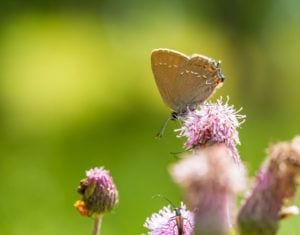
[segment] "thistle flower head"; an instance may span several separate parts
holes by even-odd
[[[234,208],[235,198],[236,194],[243,190],[245,186],[245,181],[244,168],[236,165],[234,161],[230,156],[230,151],[225,144],[215,144],[195,151],[192,155],[182,159],[179,163],[174,164],[170,169],[171,175],[176,183],[183,188],[187,201],[189,207],[195,209],[194,215],[195,219],[195,230],[201,233],[198,234],[216,234],[221,235],[228,234],[231,227],[232,212]]]
[[[148,234],[151,235],[180,235],[178,231],[178,226],[182,226],[177,224],[179,220],[176,220],[176,216],[175,211],[174,209],[171,209],[170,205],[166,207],[163,207],[158,213],[154,213],[151,217],[146,219],[146,221],[144,225],[149,230]],[[192,235],[193,233],[194,222],[193,219],[193,213],[187,210],[185,205],[181,202],[180,210],[181,214],[181,221],[183,226],[182,228],[185,235]]]
[[[185,189],[191,187],[196,187],[205,194],[204,189],[217,188],[225,192],[233,193],[234,194],[244,190],[245,186],[245,169],[235,165],[232,158],[228,157],[231,153],[229,148],[224,144],[218,144],[198,149],[188,156],[184,157],[177,163],[171,166],[170,172],[175,182]]]
[[[180,131],[178,137],[186,137],[187,139],[184,145],[186,149],[193,148],[197,146],[206,145],[210,145],[216,143],[225,143],[231,150],[236,161],[239,161],[239,157],[236,145],[240,143],[237,129],[245,119],[245,115],[238,114],[242,109],[236,111],[233,105],[228,105],[228,100],[223,104],[222,97],[215,102],[217,103],[207,102],[199,106],[196,110],[188,111],[187,115],[183,119],[183,126],[176,131]]]
[[[283,142],[270,146],[268,153],[269,157],[268,158],[261,168],[256,178],[256,181],[253,189],[243,204],[238,217],[239,226],[241,235],[246,234],[275,234],[278,228],[279,220],[298,213],[293,206],[296,190],[296,186],[299,185],[300,167],[300,138],[298,137],[290,142]]]
[[[107,170],[102,167],[98,168],[94,168],[86,171],[87,178],[81,180],[77,192],[82,195],[82,199],[78,201],[74,205],[81,215],[85,215],[89,216],[98,215],[111,211],[114,208],[118,201],[118,192],[112,178]]]

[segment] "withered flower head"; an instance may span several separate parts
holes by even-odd
[[[296,137],[290,142],[281,142],[271,146],[268,151],[268,158],[261,168],[256,177],[256,181],[253,189],[244,203],[239,213],[238,220],[240,232],[241,235],[274,235],[278,229],[278,224],[279,220],[296,213],[295,207],[292,211],[296,190],[296,186],[299,185],[300,167],[300,137]]]

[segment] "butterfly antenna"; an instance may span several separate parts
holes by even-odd
[[[168,198],[163,195],[159,194],[155,195],[151,198],[155,198],[158,197],[164,199],[168,202],[170,203],[173,208],[177,208],[176,207]]]
[[[171,119],[172,121],[172,116],[171,116],[167,118],[165,122],[164,122],[162,126],[159,130],[160,131],[156,134],[156,138],[159,139],[163,137],[166,127],[168,124]]]

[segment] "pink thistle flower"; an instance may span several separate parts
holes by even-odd
[[[154,213],[151,217],[146,219],[144,226],[151,231],[148,232],[149,235],[180,235],[178,232],[178,227],[176,219],[176,215],[175,210],[171,209],[170,205],[166,207],[163,207],[158,213]],[[181,202],[180,210],[182,219],[183,227],[183,234],[188,235],[192,235],[194,226],[193,224],[194,220],[193,217],[193,213],[186,209],[186,206]]]
[[[101,215],[112,210],[116,205],[118,201],[118,192],[112,178],[107,170],[102,167],[98,168],[94,168],[86,171],[87,178],[80,181],[80,184],[77,190],[82,196],[82,199],[76,202],[75,205],[80,214],[90,216]]]
[[[195,222],[195,234],[228,235],[232,225],[233,212],[236,195],[244,189],[245,185],[245,173],[244,168],[236,165],[234,161],[230,156],[231,152],[225,144],[218,144],[203,148],[198,149],[190,156],[184,158],[170,168],[170,172],[173,179],[177,183],[183,188],[189,207],[193,209]]]
[[[293,204],[296,191],[296,186],[299,185],[300,167],[300,137],[296,137],[293,141],[277,143],[269,148],[269,157],[263,165],[258,174],[256,180],[254,187],[251,193],[245,201],[242,206],[238,216],[239,229],[241,235],[273,235],[277,233],[279,221],[282,219],[298,213]]]
[[[233,156],[238,163],[240,159],[236,146],[238,144],[240,144],[237,128],[244,122],[246,116],[238,113],[242,110],[240,109],[236,111],[233,105],[228,105],[228,98],[224,105],[222,98],[217,100],[217,103],[207,102],[199,106],[198,109],[192,111],[190,110],[183,119],[183,126],[175,131],[180,131],[179,137],[186,137],[187,139],[184,145],[185,149],[193,148],[197,146],[205,145],[209,145],[217,143],[224,143],[231,149]]]
[[[89,183],[95,183],[100,184],[107,187],[113,187],[113,183],[114,185],[112,178],[109,173],[110,172],[106,170],[102,167],[98,168],[96,167],[86,171],[86,173],[87,179]]]

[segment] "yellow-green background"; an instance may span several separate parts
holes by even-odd
[[[176,160],[168,153],[181,150],[182,141],[177,139],[172,130],[178,126],[172,123],[163,139],[159,141],[153,138],[169,111],[162,102],[154,82],[150,66],[150,53],[152,49],[162,47],[177,49],[187,54],[198,53],[222,60],[223,71],[227,78],[222,88],[215,94],[214,98],[229,95],[231,103],[244,108],[242,112],[247,115],[247,121],[240,130],[241,145],[239,149],[251,176],[255,173],[265,156],[265,149],[269,143],[291,138],[300,132],[299,114],[300,88],[300,3],[296,0],[219,1],[215,0],[121,1],[35,1],[8,0],[0,2],[0,211],[0,233],[8,235],[90,234],[92,220],[79,216],[72,204],[80,197],[76,192],[77,185],[87,169],[97,166],[104,166],[111,171],[120,193],[120,202],[115,211],[104,218],[102,234],[133,235],[145,232],[143,225],[145,218],[165,204],[162,200],[151,198],[159,192],[177,203],[182,199],[181,193],[168,175],[167,166]],[[300,217],[295,217],[282,223],[279,235],[300,234]]]

